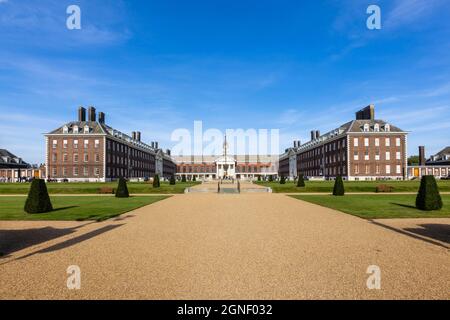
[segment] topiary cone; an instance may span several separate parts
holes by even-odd
[[[32,214],[40,213],[44,213],[52,211],[53,209],[48,192],[45,181],[41,179],[34,179],[31,184],[28,196],[25,203],[24,210],[26,212]]]
[[[297,187],[305,187],[305,183],[303,174],[300,174],[298,177],[297,183]]]
[[[117,190],[115,196],[119,198],[125,198],[129,197],[129,192],[127,186],[126,180],[123,178],[119,178],[119,180]]]
[[[421,180],[420,187],[416,199],[416,208],[426,211],[436,210],[440,210],[442,208],[443,204],[438,188],[435,178],[431,175],[423,176]]]
[[[343,181],[341,176],[337,176],[335,182],[333,190],[333,195],[336,196],[344,196],[345,192]]]

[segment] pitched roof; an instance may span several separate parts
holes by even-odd
[[[364,125],[369,124],[369,132],[375,132],[375,125],[379,125],[379,132],[404,132],[403,130],[393,125],[387,123],[386,121],[382,120],[354,120],[353,122],[352,120],[350,127],[349,126],[348,132],[364,132]],[[386,130],[386,125],[389,125],[389,130]]]
[[[436,154],[438,156],[449,155],[450,153],[450,146],[447,146]]]
[[[0,149],[0,167],[5,168],[26,168],[30,166],[29,164],[25,162],[20,158],[5,149]]]

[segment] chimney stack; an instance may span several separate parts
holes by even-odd
[[[155,149],[158,149],[158,142],[155,142]]]
[[[140,143],[141,139],[141,133],[142,132],[138,131],[136,133],[136,138]]]
[[[374,120],[375,118],[375,106],[372,104],[356,112],[356,120]]]
[[[298,140],[297,143],[298,148],[300,148],[301,144],[301,140]]]
[[[99,123],[104,124],[105,124],[105,113],[103,112],[99,112],[98,116],[99,120]]]
[[[171,151],[172,150],[168,149],[167,148],[166,153],[169,157],[171,155]]]
[[[96,121],[96,110],[92,105],[90,108],[89,106],[88,113],[89,117],[89,121],[94,122]]]
[[[132,133],[132,139],[135,140],[136,140],[136,133],[134,130]]]
[[[320,135],[320,131],[318,130],[316,130],[315,133],[316,139],[319,139]]]
[[[426,162],[425,155],[425,147],[423,146],[419,146],[419,165],[421,166],[425,166]]]
[[[313,129],[311,132],[311,141],[315,140],[315,132]]]
[[[80,106],[78,110],[78,121],[83,122],[87,121],[86,120],[86,109],[84,107]]]
[[[151,144],[151,146],[154,150],[155,148],[155,142],[152,141]]]
[[[298,141],[294,140],[294,148],[297,148],[297,142]]]

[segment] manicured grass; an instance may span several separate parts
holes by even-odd
[[[139,196],[127,198],[117,198],[109,196],[55,196],[51,197],[54,211],[42,214],[28,214],[23,210],[26,197],[20,196],[5,196],[0,198],[0,220],[71,220],[83,221],[84,220],[95,220],[100,221],[108,219],[167,198],[167,196]]]
[[[108,182],[106,183],[47,183],[47,189],[50,194],[98,194],[101,187],[107,187],[117,189],[118,182]],[[167,182],[161,182],[160,188],[153,188],[152,183],[136,182],[128,182],[127,185],[130,194],[179,194],[184,192],[185,188],[193,186],[201,182],[188,182],[184,183],[178,181],[176,185],[171,185]],[[31,183],[0,183],[0,194],[9,194],[13,195],[18,194],[27,194]]]
[[[397,218],[423,218],[432,217],[437,218],[450,217],[450,195],[441,195],[443,200],[444,206],[440,211],[422,211],[415,208],[416,195],[347,195],[343,196],[321,195],[292,195],[291,197],[341,211],[347,213],[363,218],[368,219]]]
[[[411,181],[344,181],[345,192],[375,192],[377,185],[385,184],[394,188],[392,192],[417,192],[419,188],[420,182],[419,180],[415,180]],[[271,187],[274,193],[312,193],[316,192],[331,193],[334,185],[334,181],[305,181],[306,187],[302,188],[296,186],[296,183],[292,182],[288,182],[283,185],[278,182],[254,182],[263,186]],[[438,183],[439,190],[442,192],[450,192],[450,180],[440,180]]]

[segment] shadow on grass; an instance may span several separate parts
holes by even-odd
[[[403,207],[408,208],[417,209],[415,206],[411,205],[403,204],[399,203],[395,203],[391,202],[390,204]]]
[[[62,211],[65,210],[74,208],[78,208],[80,206],[67,206],[65,207],[57,208],[52,210],[52,212]]]

